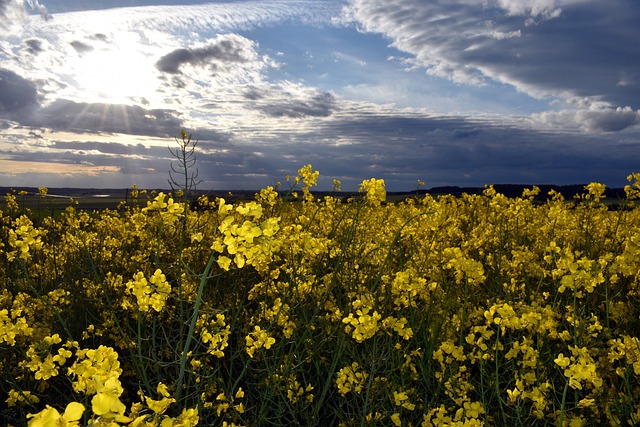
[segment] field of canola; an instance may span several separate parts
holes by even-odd
[[[201,198],[201,210],[194,211],[177,195],[134,193],[137,203],[89,214],[70,207],[59,217],[40,217],[22,209],[10,193],[0,219],[0,420],[12,426],[312,426],[447,426],[640,425],[640,208],[610,211],[600,202],[605,186],[593,182],[572,205],[553,193],[546,204],[533,203],[536,187],[510,200],[488,186],[482,195],[435,198],[428,196],[387,205],[383,180],[363,181],[361,198],[345,204],[329,197],[318,201],[311,192],[319,174],[308,165],[291,182],[300,202],[285,202],[271,186],[256,194],[255,201],[233,204]],[[633,174],[625,189],[630,203],[638,197],[640,174]]]

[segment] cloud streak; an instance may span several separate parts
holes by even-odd
[[[640,38],[640,27],[634,24],[640,19],[640,8],[632,7],[629,0],[619,0],[605,3],[595,0],[556,1],[552,0],[520,1],[505,0],[481,2],[438,0],[427,2],[416,0],[352,0],[347,10],[348,16],[365,31],[383,34],[391,39],[393,47],[413,55],[413,65],[425,68],[429,74],[447,78],[462,84],[481,85],[496,82],[509,84],[534,97],[557,97],[570,102],[585,98],[594,103],[602,102],[614,107],[639,107],[640,83],[640,45],[628,41]]]
[[[253,28],[286,23],[297,23],[301,25],[326,25],[340,14],[341,2],[336,0],[269,0],[267,1],[245,1],[238,4],[232,2],[174,6],[144,6],[101,10],[98,15],[92,11],[80,11],[56,15],[51,21],[45,23],[31,18],[29,24],[34,32],[45,31],[63,32],[78,26],[104,32],[128,31],[134,28],[167,32],[180,33],[186,31],[212,31],[247,30]],[[1,0],[8,3],[13,0]]]

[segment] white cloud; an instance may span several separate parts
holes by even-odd
[[[28,5],[31,10],[38,12],[41,18],[45,20],[49,20],[50,16],[47,11],[47,8],[36,0],[0,0],[0,35],[9,36],[19,32],[28,19]]]
[[[0,35],[8,35],[18,30],[27,17],[27,12],[23,1],[19,0],[0,0]]]
[[[597,0],[488,0],[483,2],[464,0],[351,0],[344,15],[365,32],[381,33],[390,39],[393,47],[413,55],[415,63],[423,67],[428,74],[449,79],[459,84],[480,85],[495,82],[508,84],[536,98],[589,98],[607,103],[611,106],[639,106],[640,87],[628,78],[635,75],[640,65],[640,45],[629,41],[640,38],[640,8],[627,2],[601,2]]]
[[[244,1],[240,5],[232,2],[174,6],[150,6],[108,9],[99,11],[85,11],[57,14],[47,23],[30,18],[26,32],[54,31],[58,33],[78,29],[87,31],[109,33],[134,29],[159,31],[171,33],[176,33],[248,29],[283,22],[295,22],[306,25],[325,25],[340,13],[340,0],[295,0],[279,1],[275,0],[261,1]]]
[[[638,126],[640,126],[640,111],[628,107],[618,108],[596,108],[568,109],[538,113],[531,116],[532,122],[539,127],[559,130],[563,129],[566,130],[572,128],[587,132],[616,132]]]
[[[560,5],[563,1],[553,0],[498,0],[498,5],[506,11],[508,15],[515,16],[524,16],[529,15],[533,17],[541,16],[545,18],[555,18],[561,15],[561,9]]]

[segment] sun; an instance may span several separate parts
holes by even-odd
[[[75,65],[73,79],[76,83],[79,96],[89,102],[130,103],[134,99],[150,99],[157,88],[158,82],[155,66],[155,58],[141,50],[140,46],[120,45],[118,46],[111,46],[107,49],[95,49],[81,55]]]

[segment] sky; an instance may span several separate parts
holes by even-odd
[[[627,174],[640,171],[640,5],[637,0],[279,0],[232,0],[212,2],[192,0],[0,0],[0,186],[32,186],[102,188],[167,188],[172,152],[183,129],[197,141],[198,188],[206,190],[256,190],[281,181],[308,163],[321,172],[318,189],[331,189],[333,178],[342,181],[342,190],[355,191],[364,179],[384,179],[388,191],[411,191],[423,180],[427,188],[446,185],[481,186],[488,184],[584,184],[596,181],[615,187],[625,186]]]

